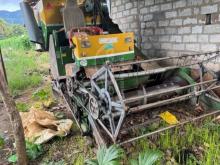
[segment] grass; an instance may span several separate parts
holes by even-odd
[[[42,83],[43,76],[41,76],[47,72],[47,68],[45,68],[46,64],[48,64],[48,57],[47,53],[39,53],[34,51],[26,35],[22,36],[9,38],[4,40],[0,40],[0,45],[2,49],[3,57],[5,62],[8,79],[9,83],[9,87],[13,95],[17,95],[18,93],[27,89],[28,88],[35,87]],[[38,66],[43,66],[41,67]]]
[[[192,124],[188,124],[184,127],[180,128],[175,128],[177,129],[167,131],[156,136],[146,139],[139,140],[136,144],[130,151],[132,157],[136,157],[138,152],[144,151],[148,149],[159,149],[164,152],[165,155],[163,159],[163,164],[170,164],[174,163],[179,164],[195,165],[199,164],[203,165],[216,165],[220,164],[220,146],[219,142],[220,136],[220,126],[218,123],[214,123],[211,119],[207,119],[200,123]]]

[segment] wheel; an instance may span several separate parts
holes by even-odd
[[[98,102],[100,111],[101,112],[98,113],[103,114],[97,118],[95,118],[101,126],[104,129],[114,142],[116,141],[118,135],[124,119],[125,117],[125,106],[118,86],[113,74],[112,73],[109,66],[108,65],[103,67],[91,78],[91,90],[97,99],[96,98],[96,103],[95,105],[96,107]],[[114,93],[112,93],[112,91],[110,87],[113,87],[114,91]],[[112,96],[114,96],[114,100],[113,98]]]

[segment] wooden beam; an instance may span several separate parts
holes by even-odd
[[[17,164],[20,165],[27,165],[26,147],[25,144],[24,132],[22,124],[22,121],[18,111],[16,110],[16,106],[15,102],[11,96],[10,95],[7,83],[6,74],[3,59],[1,52],[0,50],[0,95],[1,95],[6,109],[5,114],[6,112],[9,116],[12,128],[15,141],[16,149],[18,160]]]

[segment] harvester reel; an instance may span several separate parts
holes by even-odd
[[[121,127],[123,121],[125,117],[125,105],[122,98],[121,93],[118,86],[113,74],[112,73],[109,66],[107,65],[103,67],[96,73],[95,73],[91,79],[91,87],[92,92],[98,99],[100,103],[100,110],[102,115],[97,119],[99,123],[112,139],[115,142]],[[116,101],[114,101],[111,96],[113,95],[115,96],[113,97],[119,99]],[[114,94],[113,94],[111,89],[110,86],[113,86],[114,90]],[[110,127],[110,128],[106,126],[106,120],[107,120]]]

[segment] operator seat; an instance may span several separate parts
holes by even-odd
[[[77,2],[76,0],[66,0],[66,4],[64,10],[63,9],[63,14],[64,28],[67,35],[68,36],[69,36],[68,33],[72,28],[76,28],[83,27],[85,26],[85,22],[84,15],[81,9],[78,7]]]

